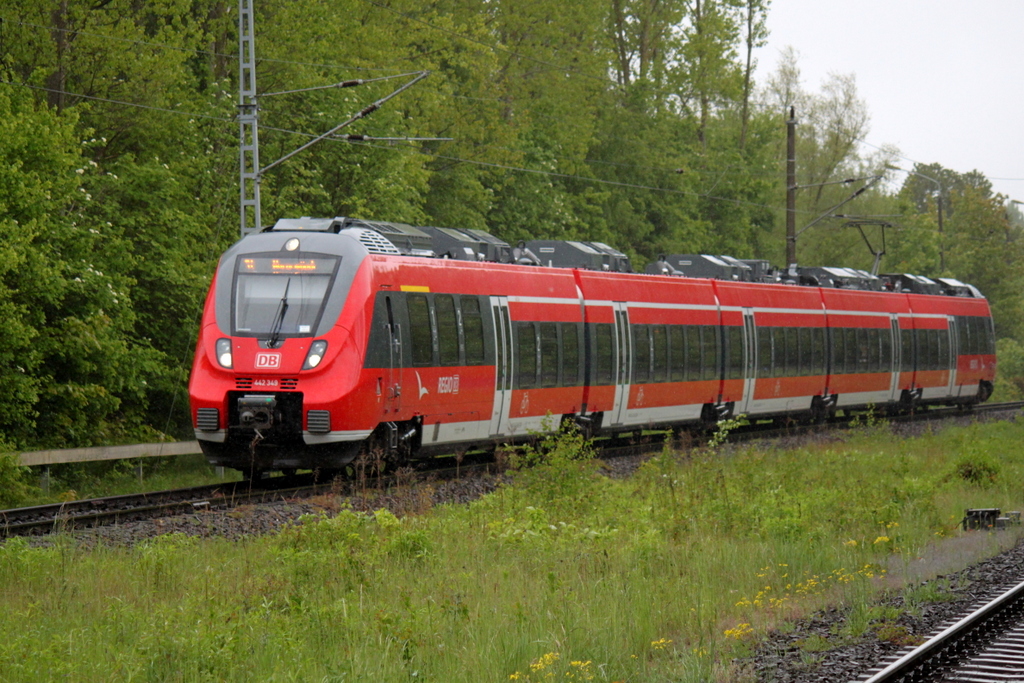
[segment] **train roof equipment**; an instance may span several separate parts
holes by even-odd
[[[433,243],[433,250],[438,257],[450,259],[507,263],[512,261],[512,247],[507,243],[482,230],[462,228],[448,228],[425,226],[420,229],[431,236]]]
[[[841,267],[795,267],[799,279],[799,283],[813,286],[870,291],[884,291],[884,282],[879,278],[866,271],[857,269]]]
[[[977,288],[971,285],[952,278],[936,278],[942,287],[942,293],[948,296],[979,298],[983,298],[983,296]]]
[[[648,265],[645,272],[652,274],[659,274],[688,277],[749,282],[753,280],[753,269],[751,265],[735,258],[723,255],[717,256],[702,254],[675,254],[671,255],[660,255],[657,261]]]
[[[578,268],[610,272],[633,273],[629,257],[623,253],[601,242],[566,241],[558,240],[531,240],[524,243],[524,248],[536,256],[541,265],[560,268]]]
[[[624,273],[633,273],[629,256],[603,243],[571,240],[533,240],[520,242],[516,248],[482,230],[463,228],[420,227],[394,222],[375,221],[346,217],[322,218],[303,217],[295,219],[280,219],[264,232],[282,232],[287,231],[339,233],[343,230],[354,236],[372,253],[506,263]],[[645,267],[645,273],[677,277],[700,278],[740,282],[775,283],[868,291],[884,291],[972,298],[984,298],[976,287],[951,278],[932,278],[904,273],[875,275],[864,270],[842,267],[791,266],[784,271],[774,268],[769,261],[761,259],[738,259],[725,255],[689,254],[662,255]]]
[[[897,292],[921,294],[939,295],[943,294],[941,285],[934,280],[926,277],[912,274],[903,273],[881,274],[882,279],[887,282],[889,290]]]

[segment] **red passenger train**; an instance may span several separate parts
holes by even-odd
[[[340,219],[284,219],[272,228],[240,240],[223,255],[206,302],[189,389],[196,436],[211,463],[240,469],[252,476],[267,470],[341,469],[370,445],[399,460],[514,441],[565,420],[575,420],[589,433],[611,433],[712,423],[725,416],[823,418],[835,412],[872,406],[906,410],[922,404],[972,404],[989,398],[995,374],[994,336],[988,303],[970,284],[908,275],[881,276],[840,268],[795,268],[778,275],[763,262],[704,256],[664,256],[644,274],[631,273],[627,257],[601,243],[537,241],[515,249],[480,231],[428,228]]]

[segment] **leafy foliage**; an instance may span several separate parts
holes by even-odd
[[[754,52],[770,31],[769,1],[760,0],[570,3],[535,0],[397,2],[262,0],[255,4],[262,166],[271,163],[392,92],[412,71],[429,70],[431,77],[343,131],[395,141],[328,139],[267,172],[261,185],[265,220],[303,215],[350,216],[485,229],[510,242],[533,238],[600,240],[628,252],[638,269],[662,253],[720,253],[777,260],[783,254],[785,110],[797,107],[799,184],[798,213],[804,225],[848,196],[853,189],[830,181],[882,173],[894,150],[864,156],[858,147],[871,119],[851,75],[833,75],[814,93],[803,88],[795,53],[770,77],[757,74]],[[237,237],[237,13],[229,0],[8,1],[2,11],[0,118],[0,311],[7,323],[1,331],[0,369],[7,387],[0,401],[0,433],[20,447],[104,444],[162,432],[182,438],[189,433],[184,385],[203,294],[220,252]],[[1000,337],[1022,339],[1018,225],[1010,230],[1001,203],[981,173],[960,174],[935,164],[917,167],[898,196],[877,187],[856,201],[863,213],[903,215],[890,237],[887,261],[896,270],[954,276],[977,285],[992,299]],[[830,218],[800,237],[801,261],[868,267],[871,261],[856,232]],[[268,96],[357,79],[364,85]],[[939,194],[948,218],[941,236],[933,219]],[[921,176],[937,177],[940,190]]]

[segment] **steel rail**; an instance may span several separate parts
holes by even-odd
[[[941,670],[958,666],[962,659],[983,646],[982,639],[986,641],[997,639],[998,633],[987,637],[982,632],[996,620],[1011,615],[1019,619],[1024,613],[1024,581],[944,630],[861,683],[895,683],[899,681],[920,681],[929,680]]]

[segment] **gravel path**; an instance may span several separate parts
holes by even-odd
[[[842,683],[855,680],[874,666],[880,660],[915,645],[971,612],[983,598],[987,587],[1010,581],[1024,581],[1024,544],[1017,543],[1013,548],[960,571],[938,576],[931,580],[942,583],[943,601],[907,605],[903,591],[892,590],[877,604],[881,607],[890,607],[901,613],[897,619],[875,624],[857,639],[842,635],[849,616],[849,610],[830,609],[820,612],[798,623],[791,631],[770,633],[751,659],[735,663],[743,679],[762,683]],[[991,540],[987,532],[973,532],[955,541],[961,544]],[[1006,530],[1004,543],[1013,543],[1020,533]],[[925,586],[929,582],[923,581],[917,586]]]

